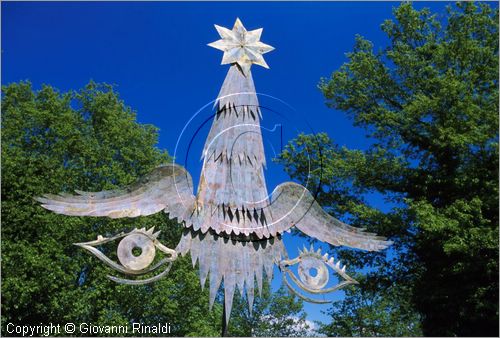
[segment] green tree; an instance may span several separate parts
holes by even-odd
[[[386,289],[377,289],[370,283],[374,280],[361,275],[356,279],[361,283],[357,286],[347,288],[344,301],[334,303],[332,307],[328,312],[332,319],[330,323],[320,325],[319,333],[325,334],[329,336],[341,336],[345,337],[354,336],[390,336],[394,337],[401,336],[422,336],[420,316],[416,312],[411,309],[412,304],[403,300],[411,295],[406,288],[399,285],[394,285]]]
[[[161,231],[160,240],[169,247],[175,247],[181,235],[182,227],[169,219],[165,213],[131,219],[112,219],[88,217],[71,217],[55,214],[42,208],[32,197],[46,193],[71,192],[75,189],[94,191],[123,187],[161,163],[170,160],[168,154],[156,148],[158,132],[154,126],[136,123],[134,112],[124,104],[111,86],[92,82],[78,92],[60,93],[48,85],[35,92],[30,83],[23,82],[3,87],[1,126],[2,130],[2,228],[2,335],[11,335],[6,330],[6,323],[26,325],[77,323],[91,323],[95,325],[125,325],[136,322],[148,325],[170,323],[172,336],[218,336],[221,332],[222,305],[216,302],[212,311],[208,311],[208,288],[202,291],[197,271],[192,266],[190,257],[181,257],[175,263],[167,276],[152,284],[141,286],[119,285],[105,278],[111,271],[93,256],[71,244],[94,239],[99,235],[109,235],[135,228],[156,226]],[[271,327],[277,335],[294,334],[289,317],[295,316],[298,321],[304,320],[302,304],[283,292],[271,295],[266,288],[262,299],[256,296],[256,304],[265,303],[264,310],[280,319]],[[247,306],[241,298],[239,310],[233,308],[230,325],[235,334],[248,335],[243,318],[247,318]],[[109,257],[113,259],[113,248],[103,247]],[[140,335],[129,331],[128,335]]]
[[[380,253],[364,253],[340,249],[339,254],[357,268],[368,267],[367,277],[377,281],[368,285],[370,294],[380,290],[380,296],[402,303],[408,313],[401,318],[416,318],[410,311],[417,311],[421,317],[423,334],[428,335],[498,336],[498,62],[498,11],[483,3],[462,2],[448,8],[446,17],[440,18],[427,9],[417,10],[409,3],[404,3],[394,10],[394,19],[385,21],[380,28],[388,35],[389,45],[376,51],[370,41],[357,35],[353,51],[347,54],[348,61],[319,85],[330,107],[345,112],[353,119],[354,125],[365,129],[373,144],[366,150],[352,150],[337,146],[327,135],[301,135],[287,146],[279,159],[293,178],[303,182],[311,175],[311,187],[319,186],[318,199],[334,215],[341,217],[347,213],[351,222],[390,237],[395,242],[389,251]],[[379,193],[395,207],[385,213],[369,206],[366,200],[366,193]],[[359,296],[349,292],[345,303],[352,302],[351,308],[367,311],[371,308],[357,303]],[[334,308],[333,318],[344,309],[349,309],[349,304]],[[401,306],[391,306],[386,310],[392,313]],[[327,334],[342,334],[347,332],[329,331],[325,328]],[[381,331],[381,335],[392,335],[394,331]],[[309,159],[314,170],[308,172]],[[399,285],[393,291],[390,285]],[[344,319],[351,315],[344,312]]]
[[[250,313],[246,299],[239,294],[235,294],[234,305],[234,310],[237,315],[232,320],[229,325],[228,332],[228,336],[253,336],[257,337],[262,336],[309,336],[314,332],[306,320],[306,315],[303,309],[302,301],[292,294],[283,286],[274,293],[271,292],[269,283],[265,282],[263,284],[262,296],[257,297]]]
[[[6,334],[6,323],[29,325],[72,322],[115,325],[139,322],[146,324],[171,323],[174,335],[217,335],[220,331],[221,306],[217,305],[213,312],[207,311],[208,293],[201,291],[197,275],[186,259],[178,260],[167,277],[151,285],[134,287],[116,284],[105,277],[109,270],[92,256],[72,243],[95,239],[97,235],[113,234],[128,229],[157,226],[162,232],[162,241],[173,248],[180,237],[181,228],[163,213],[152,216],[117,220],[98,218],[68,217],[49,212],[40,207],[32,198],[48,192],[71,192],[75,189],[98,191],[128,184],[168,159],[168,155],[154,147],[158,136],[156,127],[136,123],[134,112],[122,102],[110,86],[91,83],[77,93],[60,94],[48,85],[35,93],[28,82],[4,86],[2,101],[2,325],[2,334]]]

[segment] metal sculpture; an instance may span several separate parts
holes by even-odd
[[[357,282],[347,275],[343,266],[317,251],[304,249],[296,259],[288,259],[281,237],[282,233],[294,227],[307,235],[336,246],[346,246],[371,251],[384,249],[392,243],[384,238],[341,222],[324,211],[305,187],[293,182],[286,182],[276,187],[269,199],[264,176],[265,157],[260,126],[261,113],[250,69],[253,63],[269,68],[261,55],[275,49],[259,41],[263,29],[247,31],[238,18],[232,30],[215,25],[221,39],[208,45],[224,52],[222,63],[231,65],[216,101],[216,114],[203,150],[203,164],[197,194],[193,194],[191,175],[182,167],[176,164],[167,164],[155,169],[149,174],[124,189],[96,192],[75,191],[78,195],[48,195],[38,198],[44,208],[60,214],[75,216],[104,216],[113,218],[147,216],[162,211],[177,219],[186,228],[175,251],[160,244],[153,230],[138,229],[109,238],[100,236],[94,241],[77,244],[95,255],[110,267],[126,275],[138,277],[166,265],[165,270],[155,277],[144,279],[125,279],[109,276],[112,280],[120,283],[141,284],[151,282],[165,275],[178,255],[190,254],[194,266],[198,261],[201,286],[209,279],[210,308],[223,280],[226,324],[229,320],[235,287],[242,293],[246,290],[248,305],[252,309],[255,280],[260,293],[264,274],[271,280],[274,264],[280,268],[286,285],[306,301],[321,302],[298,293],[289,283],[287,276],[302,290],[315,295],[333,291]],[[119,238],[123,238],[118,246],[117,255],[121,265],[113,262],[95,247]],[[333,287],[326,288],[329,278],[328,266],[344,280]],[[152,266],[157,248],[168,256]],[[295,277],[290,267],[297,263],[299,278]],[[137,249],[143,250],[139,254],[132,252]],[[311,270],[316,270],[316,275],[311,274]]]

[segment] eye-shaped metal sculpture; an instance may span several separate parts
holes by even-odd
[[[303,251],[299,251],[299,256],[291,260],[284,260],[280,262],[280,268],[283,273],[283,281],[291,291],[299,297],[306,301],[314,303],[328,303],[328,300],[314,299],[306,296],[296,291],[290,284],[286,276],[288,275],[299,288],[311,294],[325,294],[330,293],[351,284],[358,284],[358,282],[345,273],[345,266],[341,266],[338,260],[335,264],[333,257],[329,258],[328,254],[321,255],[321,249],[314,251],[313,245],[309,251],[305,247]],[[329,288],[325,288],[329,280],[329,274],[328,267],[332,268],[338,275],[345,280]],[[298,279],[295,275],[289,268],[290,266],[298,264]]]
[[[167,267],[159,274],[150,278],[133,280],[120,278],[108,275],[108,278],[118,283],[139,285],[149,283],[157,280],[167,274],[171,268],[171,264],[177,257],[176,251],[168,248],[161,244],[157,239],[160,231],[154,233],[154,227],[146,231],[145,228],[139,229],[135,229],[128,233],[121,233],[112,237],[108,237],[98,236],[97,240],[81,243],[74,243],[79,246],[89,251],[106,264],[112,268],[124,274],[138,276],[146,274],[156,270],[167,263]],[[117,256],[121,265],[115,262],[108,257],[96,247],[110,242],[120,238],[124,238],[119,243],[117,249]],[[156,254],[156,248],[169,256],[162,259],[152,266],[150,266],[154,261]]]

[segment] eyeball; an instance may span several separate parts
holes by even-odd
[[[97,240],[81,243],[75,243],[75,245],[82,247],[93,254],[107,265],[112,268],[126,275],[137,276],[143,275],[151,272],[166,264],[168,264],[164,271],[153,277],[145,279],[125,279],[112,276],[107,277],[116,282],[126,284],[145,284],[157,280],[166,274],[171,269],[171,262],[177,258],[177,252],[162,245],[157,239],[159,232],[154,233],[154,228],[147,230],[143,229],[135,229],[129,233],[121,233],[115,236],[109,237],[98,236]],[[116,263],[99,250],[96,247],[118,239],[122,238],[119,243],[117,249],[117,256],[120,264]],[[151,266],[154,261],[156,254],[156,248],[168,256],[162,259],[157,263]]]
[[[287,278],[288,277],[303,291],[313,294],[324,294],[331,293],[350,284],[357,284],[359,283],[345,273],[345,266],[341,267],[340,262],[334,263],[334,258],[329,258],[327,254],[321,255],[321,249],[314,251],[312,245],[309,251],[305,247],[303,251],[299,251],[299,256],[294,259],[281,261],[279,265],[282,272],[284,284],[296,295],[306,301],[314,303],[327,303],[330,301],[309,297],[297,291],[290,283]],[[330,278],[328,267],[337,273],[343,280],[334,286],[326,288]],[[296,277],[289,267],[298,264],[297,269],[299,278]]]
[[[139,233],[135,233],[127,236],[120,241],[117,250],[117,255],[121,264],[128,269],[136,271],[141,270],[149,266],[153,261],[155,257],[155,246],[152,240],[146,235]],[[136,256],[134,250],[138,250],[139,252]]]
[[[328,270],[325,264],[319,259],[315,257],[309,256],[304,256],[301,260],[298,266],[298,274],[301,281],[306,285],[312,289],[317,290],[321,289],[328,284],[329,277]]]

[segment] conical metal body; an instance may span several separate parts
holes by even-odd
[[[200,177],[197,196],[197,212],[205,214],[201,218],[204,223],[199,225],[203,232],[208,228],[213,230],[217,233],[262,237],[271,237],[265,228],[270,216],[266,214],[269,203],[264,174],[265,158],[260,125],[260,118],[261,114],[251,74],[244,76],[235,64],[229,70],[217,100],[214,120],[203,150],[203,166]]]
[[[198,216],[193,218],[193,224],[191,230],[186,230],[177,249],[182,254],[191,253],[193,264],[199,263],[201,285],[204,285],[208,275],[210,280],[210,305],[212,305],[221,283],[224,283],[226,313],[228,318],[231,311],[233,297],[236,285],[242,294],[245,288],[250,309],[253,304],[255,281],[261,291],[263,274],[272,279],[273,264],[279,262],[284,254],[284,248],[279,236],[273,237],[267,226],[272,219],[269,213],[269,200],[264,175],[265,157],[260,124],[261,113],[251,73],[245,76],[235,63],[230,68],[216,101],[214,119],[202,153],[203,163],[197,195],[195,212]]]

